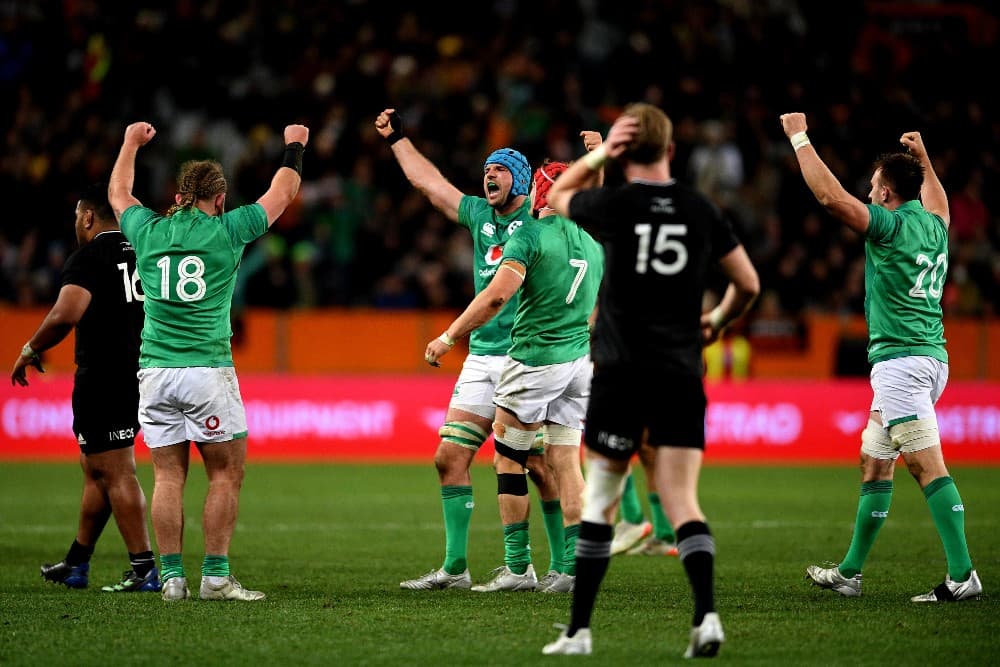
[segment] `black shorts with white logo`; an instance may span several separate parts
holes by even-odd
[[[72,396],[73,430],[81,450],[85,455],[99,453],[133,446],[135,438],[139,432],[138,413],[138,381],[134,372],[125,371],[111,372],[77,370]]]
[[[592,383],[584,434],[584,440],[587,447],[612,459],[626,460],[636,453],[643,442],[643,434],[648,428],[648,443],[655,446],[671,446],[705,449],[705,416],[707,401],[702,378],[697,376],[664,374],[650,376],[649,369],[616,367],[611,369],[595,369]]]

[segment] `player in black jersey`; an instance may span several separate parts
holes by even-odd
[[[75,231],[80,248],[67,259],[62,272],[62,286],[56,302],[18,357],[11,372],[11,382],[28,386],[26,371],[30,365],[42,372],[40,353],[58,344],[75,328],[75,362],[77,367],[72,397],[73,429],[80,447],[84,484],[77,535],[64,560],[40,567],[44,579],[73,588],[85,588],[88,584],[90,558],[103,528],[113,513],[132,562],[120,583],[103,587],[105,591],[159,591],[161,586],[147,532],[145,496],[136,476],[133,446],[138,430],[138,361],[140,337],[144,319],[143,296],[135,269],[135,255],[131,244],[123,237],[107,199],[107,185],[95,184],[82,194],[75,211]]]
[[[582,522],[576,550],[576,580],[570,625],[542,651],[547,654],[586,654],[591,652],[590,619],[597,592],[609,564],[615,512],[629,468],[629,460],[641,445],[644,428],[648,430],[648,443],[657,448],[655,463],[657,486],[667,514],[676,532],[678,550],[694,595],[694,616],[686,657],[714,657],[725,637],[714,604],[714,541],[698,502],[697,486],[705,442],[704,425],[706,397],[703,385],[703,347],[749,308],[759,291],[759,277],[729,224],[706,198],[671,178],[672,124],[663,111],[647,103],[628,106],[612,126],[603,145],[572,165],[552,186],[548,202],[559,214],[570,217],[604,243],[606,264],[592,341],[592,357],[595,367],[586,424],[587,469]],[[588,174],[609,159],[620,160],[626,182],[618,187],[582,190]],[[710,268],[716,263],[730,282],[719,306],[703,314],[702,301]]]

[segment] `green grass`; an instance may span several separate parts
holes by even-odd
[[[397,582],[440,566],[443,549],[440,503],[433,466],[317,465],[250,465],[230,560],[242,582],[269,594],[263,603],[162,602],[157,594],[101,594],[100,585],[115,582],[126,565],[124,548],[113,523],[107,528],[92,561],[91,589],[74,592],[41,581],[38,564],[60,559],[74,536],[80,489],[80,470],[69,464],[0,464],[0,665],[518,665],[568,664],[582,659],[540,656],[541,646],[556,635],[550,624],[568,620],[569,597],[519,593],[485,595],[465,591],[401,592]],[[702,502],[717,540],[717,604],[728,638],[716,662],[734,665],[981,665],[1000,664],[1000,468],[953,469],[967,508],[967,531],[974,561],[987,592],[980,601],[948,605],[914,605],[908,597],[931,589],[945,574],[944,556],[921,493],[901,469],[890,516],[865,569],[865,596],[851,600],[808,586],[802,578],[806,564],[842,557],[851,535],[858,483],[854,468],[764,468],[711,466],[702,473]],[[640,665],[681,661],[692,609],[687,582],[678,560],[618,556],[612,563],[593,616],[594,655],[583,661],[591,665]],[[491,469],[479,465],[473,470],[477,504],[470,540],[472,578],[482,580],[503,558]],[[200,505],[205,486],[202,468],[193,464],[187,497],[185,566],[196,588],[201,560]],[[531,526],[536,570],[545,571],[549,555],[540,519]],[[145,465],[139,471],[148,498],[151,494],[151,470]],[[533,516],[541,518],[536,498],[532,500]]]

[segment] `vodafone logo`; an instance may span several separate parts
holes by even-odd
[[[205,422],[205,427],[210,430],[214,430],[218,428],[220,424],[220,419],[216,416],[212,415]]]
[[[503,247],[498,245],[491,245],[487,250],[484,257],[487,265],[494,266],[500,262],[503,254]]]

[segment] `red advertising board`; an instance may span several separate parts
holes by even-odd
[[[249,424],[249,457],[256,460],[380,460],[431,461],[438,439],[437,435],[453,386],[454,376],[331,377],[247,375],[240,378]],[[866,380],[826,382],[790,382],[768,381],[710,384],[706,424],[707,462],[760,463],[855,462],[871,398]],[[71,377],[34,376],[29,388],[0,386],[0,460],[75,459],[79,453],[71,431]],[[1000,464],[1000,384],[951,382],[938,405],[938,420],[948,462]],[[140,460],[149,458],[140,436],[136,450]],[[492,456],[492,446],[486,446],[479,456],[485,460]]]

